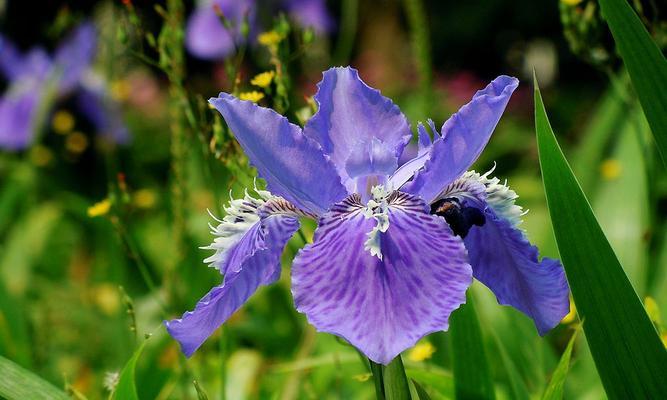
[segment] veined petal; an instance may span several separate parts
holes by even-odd
[[[212,333],[246,302],[259,286],[271,283],[278,279],[280,272],[280,256],[286,243],[299,226],[298,218],[282,215],[274,215],[257,222],[244,238],[246,242],[244,247],[245,257],[237,253],[236,257],[243,258],[242,264],[235,268],[228,268],[222,285],[215,287],[204,297],[197,304],[194,311],[185,313],[182,318],[164,322],[169,334],[180,343],[183,352],[187,357],[191,356]]]
[[[533,319],[540,335],[544,335],[557,324],[569,311],[569,289],[563,268],[558,260],[546,258],[538,261],[538,249],[529,243],[523,231],[518,228],[523,214],[522,208],[515,204],[516,193],[496,178],[489,176],[492,170],[483,175],[470,171],[452,183],[440,194],[438,198],[454,197],[460,200],[461,204],[477,208],[484,212],[485,222],[483,226],[472,226],[464,240],[473,270],[473,276],[487,286],[496,296],[500,304],[512,306]]]
[[[95,27],[92,23],[88,22],[76,28],[56,51],[54,58],[55,68],[58,75],[58,83],[59,93],[64,94],[69,92],[77,86],[85,71],[90,67],[96,52],[96,46],[97,36]]]
[[[471,270],[462,241],[454,236],[442,218],[428,214],[428,208],[419,198],[397,192],[389,197],[388,216],[389,227],[379,237],[382,259],[372,255],[364,249],[369,233],[377,225],[375,219],[366,216],[357,194],[336,205],[322,217],[314,238],[314,243],[301,250],[294,261],[292,269],[292,290],[297,310],[306,314],[307,318],[318,330],[341,336],[358,348],[373,361],[387,364],[398,354],[416,343],[421,337],[432,332],[447,329],[449,314],[465,302],[465,292],[471,281]]]
[[[362,81],[354,68],[332,68],[324,72],[322,81],[318,85],[318,91],[314,97],[320,107],[316,114],[309,120],[304,129],[304,134],[318,142],[324,151],[331,159],[349,193],[353,193],[355,184],[346,169],[346,164],[352,152],[359,146],[376,140],[391,150],[392,156],[397,160],[411,137],[411,134],[407,120],[398,107],[389,99],[381,95],[379,91],[371,88]]]
[[[445,123],[442,128],[442,137],[436,140],[431,147],[429,160],[424,164],[423,170],[419,171],[414,175],[414,179],[403,186],[401,190],[410,193],[418,195],[428,202],[432,202],[438,194],[451,182],[462,175],[477,158],[486,145],[506,106],[509,101],[511,95],[518,85],[518,79],[507,76],[500,76],[494,80],[484,89],[477,92],[469,103],[464,106]]]
[[[301,129],[271,109],[258,106],[249,101],[243,101],[222,92],[219,97],[208,100],[222,115],[252,163],[257,168],[259,175],[267,181],[268,188],[271,192],[284,198],[301,209],[321,214],[334,203],[341,200],[346,196],[346,192],[335,169],[322,152],[317,143],[302,134]]]
[[[538,249],[529,243],[523,232],[506,219],[500,218],[490,207],[485,210],[486,222],[482,227],[473,226],[464,240],[473,270],[474,277],[487,286],[496,296],[500,304],[512,306],[533,319],[539,334],[543,335],[558,324],[569,311],[569,289],[563,267],[558,260],[545,258],[538,262]]]

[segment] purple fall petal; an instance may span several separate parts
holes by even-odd
[[[481,227],[473,226],[464,241],[468,252],[473,271],[474,277],[491,289],[500,304],[511,305],[533,319],[539,333],[543,335],[558,324],[569,311],[569,289],[563,268],[558,260],[544,258],[538,262],[538,249],[530,244],[522,231],[512,225],[510,221],[499,217],[488,207],[485,212],[487,222]]]
[[[379,91],[371,88],[360,79],[355,69],[347,67],[345,68],[332,68],[324,72],[322,81],[318,85],[318,91],[315,98],[319,106],[317,113],[309,120],[304,129],[304,134],[318,142],[335,165],[343,183],[351,194],[354,190],[355,183],[346,170],[346,162],[357,147],[376,140],[393,151],[393,156],[397,161],[411,137],[411,133],[406,118],[391,100],[381,95]]]
[[[419,199],[401,192],[389,205],[389,229],[380,237],[382,260],[363,249],[369,233],[375,225],[375,219],[366,219],[358,196],[354,195],[332,207],[321,219],[312,244],[301,250],[294,261],[292,269],[292,290],[296,306],[318,330],[342,336],[375,362],[387,364],[402,351],[415,344],[421,337],[432,332],[447,329],[449,314],[465,302],[465,292],[471,282],[471,268],[466,259],[465,249],[461,240],[453,234],[443,219],[428,214],[428,207]]]
[[[95,26],[91,23],[84,23],[76,28],[60,46],[56,51],[54,58],[54,64],[58,78],[58,88],[61,95],[67,94],[78,85],[83,75],[89,68],[92,62],[96,52],[96,46],[97,36]]]
[[[9,39],[1,35],[0,36],[0,71],[5,77],[7,79],[11,80],[20,74],[23,58],[20,52]]]
[[[477,92],[471,101],[444,123],[441,132],[443,137],[435,141],[431,147],[430,158],[424,165],[423,169],[415,174],[414,179],[403,186],[402,190],[419,196],[428,202],[433,201],[443,188],[464,173],[477,158],[486,145],[506,106],[509,101],[511,95],[518,85],[518,79],[507,76],[499,76],[484,89]]]
[[[260,176],[266,180],[269,191],[284,198],[296,206],[319,215],[329,208],[334,202],[342,200],[346,195],[346,190],[341,184],[335,169],[322,153],[317,143],[303,135],[300,128],[270,109],[258,106],[249,101],[241,101],[226,93],[221,93],[219,97],[208,100],[223,116],[226,122],[252,163],[257,169]]]
[[[278,279],[280,272],[280,259],[283,248],[289,239],[299,226],[298,220],[292,217],[278,216],[270,216],[263,220],[261,228],[254,229],[253,233],[262,237],[245,237],[244,239],[255,245],[246,247],[248,253],[244,259],[243,264],[235,268],[229,268],[222,285],[215,287],[197,303],[194,311],[185,313],[182,318],[164,322],[170,335],[180,343],[182,351],[189,358],[213,332],[247,301],[250,296],[257,290],[259,286],[269,284]]]
[[[34,138],[35,133],[34,124],[36,119],[40,101],[41,93],[26,90],[19,93],[9,93],[0,99],[0,147],[9,150],[20,150],[29,146]]]

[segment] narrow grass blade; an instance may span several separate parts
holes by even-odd
[[[539,89],[535,80],[535,114],[538,148],[545,192],[556,239],[580,318],[585,321],[584,331],[599,374],[609,398],[614,399],[637,398],[662,398],[667,392],[667,353],[634,290],[600,227],[559,146],[549,123]]]
[[[575,331],[570,339],[566,348],[554,372],[542,398],[542,400],[559,400],[563,398],[563,391],[565,382],[568,372],[573,348],[578,334],[578,330]]]
[[[146,339],[137,349],[122,370],[115,390],[113,395],[113,399],[124,400],[138,400],[135,374],[136,364],[146,344]]]
[[[417,381],[413,380],[411,380],[411,382],[414,387],[417,394],[416,399],[417,400],[431,400],[431,398],[426,391]]]
[[[23,368],[11,361],[5,358],[0,356],[0,398],[11,400],[38,399],[61,400],[68,400],[69,396],[64,391],[57,388],[33,373]]]
[[[471,294],[468,293],[466,304],[454,312],[450,318],[450,331],[455,391],[457,399],[495,399],[494,390],[489,366],[485,352],[483,340],[478,319]]]
[[[667,61],[658,47],[627,0],[600,0],[601,10],[608,24],[637,94],[650,126],[663,161],[667,166],[667,111]]]

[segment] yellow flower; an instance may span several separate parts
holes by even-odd
[[[354,379],[360,382],[365,382],[369,380],[372,375],[371,373],[366,373],[362,374],[354,375],[353,378]]]
[[[92,296],[95,303],[103,313],[109,316],[116,314],[120,306],[120,300],[118,292],[118,288],[111,284],[107,283],[103,283],[92,288]]]
[[[66,137],[65,145],[66,149],[72,153],[78,154],[83,152],[88,146],[88,140],[86,136],[82,133],[78,131],[74,131]]]
[[[271,83],[275,75],[275,71],[269,71],[258,74],[249,82],[253,85],[257,86],[261,88],[265,88],[269,86]]]
[[[423,361],[430,358],[435,353],[436,349],[430,342],[426,341],[419,343],[412,348],[408,354],[408,359],[412,361],[417,362]]]
[[[92,218],[105,215],[109,212],[111,207],[111,203],[109,199],[105,199],[101,201],[88,208],[87,213],[90,218]]]
[[[71,113],[63,110],[58,110],[60,111],[55,112],[53,116],[51,121],[53,130],[59,134],[67,134],[73,129],[75,122],[74,118]]]
[[[252,91],[248,92],[243,92],[239,94],[239,99],[244,100],[248,100],[256,103],[265,97],[264,94],[257,91]]]
[[[261,33],[258,37],[258,42],[263,45],[268,47],[277,45],[283,39],[282,35],[278,33],[275,31],[269,31],[267,32]]]
[[[131,91],[131,85],[127,80],[123,79],[118,79],[120,80],[113,81],[110,86],[109,91],[110,89],[110,94],[113,99],[117,101],[122,101],[126,100],[129,96]]]
[[[154,206],[156,202],[157,197],[154,191],[149,189],[140,189],[135,192],[133,197],[133,201],[135,205],[139,208],[148,209]]]
[[[563,3],[569,6],[573,6],[577,5],[583,1],[584,0],[561,0]]]
[[[576,308],[574,303],[572,299],[570,297],[570,309],[568,313],[561,321],[561,323],[566,324],[567,324],[571,323],[575,321],[577,316],[576,312]]]
[[[622,169],[621,163],[617,160],[613,159],[608,159],[603,161],[600,167],[600,171],[603,179],[608,180],[613,180],[619,177],[621,173]]]
[[[32,163],[39,167],[43,167],[49,164],[53,159],[53,155],[51,151],[47,147],[39,145],[35,145],[31,150],[29,156]]]

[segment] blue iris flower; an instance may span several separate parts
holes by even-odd
[[[230,202],[226,216],[211,228],[216,240],[208,247],[215,253],[205,261],[224,275],[223,283],[210,291],[191,311],[165,325],[188,357],[261,286],[277,281],[281,271],[280,258],[284,246],[299,227],[299,218],[310,217],[319,221],[312,243],[305,246],[294,259],[291,272],[292,292],[296,308],[319,330],[343,337],[375,362],[385,364],[429,333],[447,329],[450,314],[465,302],[465,293],[475,277],[496,294],[499,304],[510,305],[532,318],[541,336],[555,326],[569,311],[568,284],[560,261],[546,258],[539,260],[537,248],[531,245],[518,227],[523,211],[515,203],[516,193],[488,173],[467,171],[486,145],[519,80],[502,75],[474,95],[473,99],[445,122],[439,133],[430,121],[431,135],[423,125],[418,125],[419,149],[416,156],[399,167],[398,160],[412,136],[408,122],[397,106],[364,83],[353,68],[333,68],[325,72],[315,99],[320,107],[303,130],[275,112],[224,93],[209,101],[220,112],[261,177],[265,179],[268,187]]]
[[[96,50],[96,31],[92,23],[84,23],[75,29],[56,50],[52,58],[43,48],[35,48],[22,55],[7,38],[0,36],[0,71],[9,82],[7,90],[0,100],[0,147],[9,150],[21,150],[30,146],[40,128],[40,124],[52,110],[58,100],[75,94],[81,111],[95,126],[96,130],[108,139],[120,143],[126,142],[129,137],[127,130],[121,119],[119,105],[110,98],[105,82],[90,69]]]
[[[255,0],[205,0],[200,2],[198,6],[189,18],[187,24],[185,41],[188,51],[193,55],[201,59],[214,60],[223,58],[231,54],[237,45],[244,41],[240,31],[242,21],[246,18],[251,31],[255,31]],[[283,0],[279,2],[280,8],[284,10],[302,26],[314,29],[317,33],[325,33],[331,31],[333,24],[332,19],[328,13],[324,0]],[[227,29],[222,23],[216,8],[231,22],[231,29]]]

